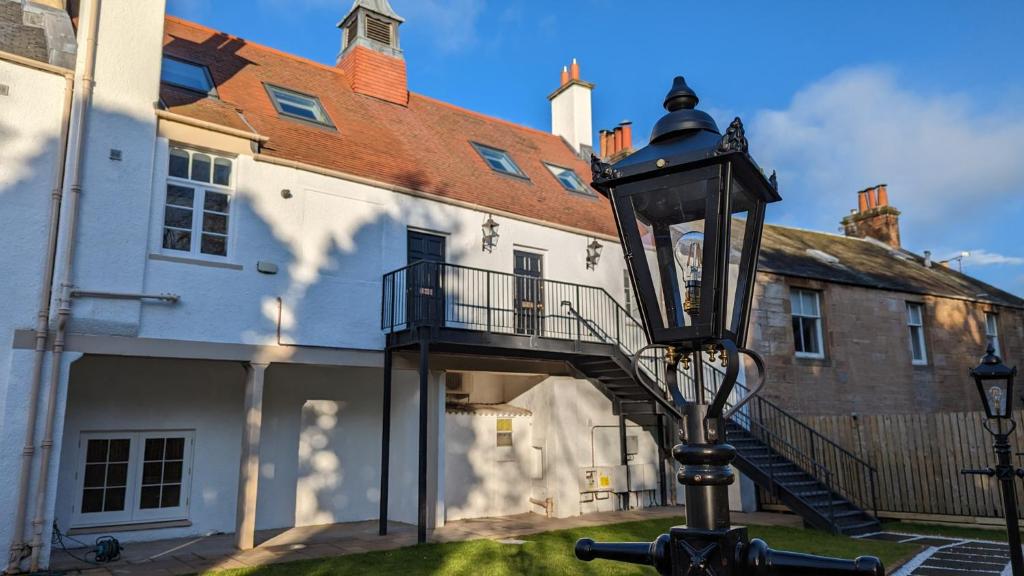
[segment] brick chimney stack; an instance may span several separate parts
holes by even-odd
[[[581,158],[588,159],[593,150],[593,142],[591,94],[595,85],[580,79],[580,66],[574,58],[570,66],[562,68],[560,79],[560,86],[548,96],[551,106],[551,132],[565,139],[577,152]],[[600,144],[603,150],[605,143],[602,137]]]
[[[900,248],[901,244],[898,219],[901,212],[889,205],[887,184],[880,184],[858,192],[858,208],[842,219],[842,224],[846,237],[872,238],[885,243],[895,248]]]

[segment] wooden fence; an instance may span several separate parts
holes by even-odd
[[[977,475],[962,475],[960,471],[967,468],[978,469],[996,465],[992,448],[993,438],[983,427],[984,418],[981,412],[951,413],[863,416],[839,416],[801,417],[803,421],[869,463],[877,469],[878,508],[881,515],[937,515],[982,518],[1003,516],[1003,509],[997,480]],[[1020,466],[1024,461],[1015,452],[1024,450],[1024,425],[1018,427],[1010,438],[1014,464]],[[1019,501],[1024,502],[1024,481],[1017,479],[1014,483]],[[1016,422],[1024,422],[1024,412],[1016,412]],[[775,503],[767,494],[762,493],[764,503]]]

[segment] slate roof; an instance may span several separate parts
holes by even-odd
[[[11,53],[41,62],[48,62],[48,54],[46,33],[41,26],[29,26],[24,23],[24,12],[20,0],[0,0],[0,51]]]
[[[926,268],[922,257],[905,250],[894,249],[881,242],[847,237],[833,234],[772,225],[766,225],[763,234],[759,270],[778,274],[915,294],[928,294],[990,303],[1001,306],[1024,308],[1023,299],[947,267],[936,263],[930,268]]]
[[[301,58],[174,17],[166,17],[164,53],[209,67],[219,98],[163,85],[160,99],[170,112],[241,130],[252,131],[269,138],[260,152],[265,155],[304,163],[451,200],[611,237],[617,234],[609,202],[599,195],[583,195],[566,191],[545,167],[544,162],[574,169],[584,182],[589,181],[590,167],[558,136],[460,108],[413,92],[406,107],[354,92],[341,69]],[[765,228],[760,269],[780,274],[917,294],[929,294],[1024,308],[1023,299],[940,265],[925,269],[922,257],[877,242],[772,225]],[[337,130],[280,117],[269,99],[264,82],[318,97]],[[505,175],[491,170],[470,143],[474,142],[507,151],[529,179]]]

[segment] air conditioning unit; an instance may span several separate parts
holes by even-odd
[[[469,385],[465,381],[464,374],[460,372],[445,372],[446,402],[468,402],[470,397]]]

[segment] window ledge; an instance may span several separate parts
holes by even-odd
[[[149,253],[149,259],[151,260],[171,262],[218,268],[237,270],[242,270],[245,268],[241,265],[228,262],[220,262],[190,257],[175,256],[171,255],[156,253]]]
[[[179,520],[161,521],[125,524],[118,524],[80,527],[71,528],[67,533],[70,536],[99,533],[122,532],[187,527],[192,527],[192,521],[185,519]]]

